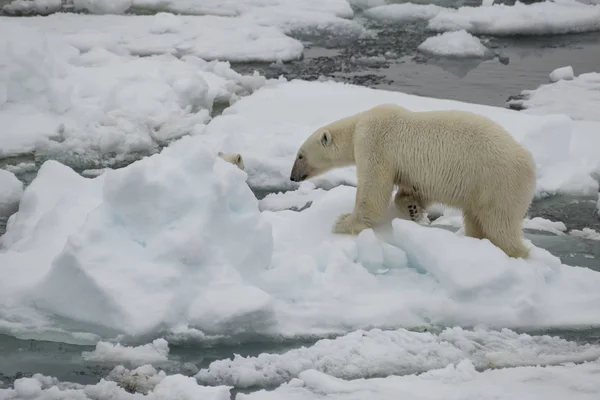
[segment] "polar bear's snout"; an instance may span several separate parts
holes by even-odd
[[[309,175],[309,169],[305,158],[298,156],[295,161],[291,171],[290,180],[294,182],[301,182],[305,180]]]

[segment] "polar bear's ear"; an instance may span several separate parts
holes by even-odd
[[[241,154],[236,154],[235,162],[238,163],[239,163],[242,161],[242,157]]]
[[[219,150],[218,155],[219,157],[223,155],[224,153],[220,151]]]
[[[330,144],[332,139],[329,131],[325,131],[323,132],[322,133],[320,139],[322,145],[325,146],[329,145]]]

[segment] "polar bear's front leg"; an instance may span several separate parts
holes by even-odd
[[[338,217],[333,229],[334,233],[356,235],[365,229],[371,228],[381,220],[387,210],[394,183],[392,177],[389,177],[378,169],[371,171],[367,168],[360,168],[360,164],[357,164],[357,173],[358,177],[357,192],[353,213],[349,214],[343,214]]]

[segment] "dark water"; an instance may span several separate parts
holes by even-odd
[[[504,106],[509,96],[518,94],[522,89],[531,89],[548,82],[548,75],[553,69],[571,64],[577,74],[599,70],[600,64],[600,33],[526,38],[490,38],[490,45],[497,53],[497,57],[486,61],[474,60],[456,61],[420,55],[416,51],[417,46],[432,34],[425,32],[423,23],[386,24],[375,21],[363,21],[378,33],[377,38],[358,40],[352,38],[318,37],[305,38],[307,46],[304,59],[284,65],[254,64],[234,65],[239,72],[250,72],[255,69],[270,77],[284,76],[288,78],[317,79],[321,76],[387,90],[393,90],[425,96],[498,106]],[[22,340],[0,335],[0,379],[5,387],[22,375],[30,375],[37,372],[57,377],[61,380],[83,383],[95,383],[109,372],[113,366],[85,362],[81,356],[81,351],[91,351],[93,347],[32,340]],[[194,344],[186,346],[171,346],[169,358],[177,362],[161,366],[167,371],[191,375],[214,360],[232,357],[233,353],[254,356],[263,352],[278,353],[315,342],[302,340],[282,343],[266,342],[205,346]],[[564,222],[570,230],[587,227],[600,231],[600,219],[597,214],[594,198],[553,197],[534,203],[530,215]],[[565,264],[585,266],[600,271],[600,241],[528,231],[527,236],[537,245],[560,257]],[[600,329],[545,332],[583,343],[600,343]],[[35,160],[33,156],[17,160],[0,160],[0,166]],[[26,184],[35,177],[35,171],[17,174]],[[4,225],[8,216],[0,216],[0,236],[4,231]],[[262,197],[268,193],[257,191],[257,197]]]

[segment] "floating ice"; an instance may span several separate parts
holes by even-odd
[[[574,78],[574,74],[573,67],[571,66],[566,66],[564,67],[558,68],[554,70],[549,74],[549,78],[551,82],[556,82],[560,80],[573,80]]]
[[[571,80],[560,80],[554,83],[544,84],[533,90],[522,90],[520,99],[509,100],[507,104],[513,107],[524,108],[526,113],[538,115],[553,114],[565,114],[576,120],[583,120],[600,121],[600,115],[598,112],[600,105],[600,73],[596,72],[581,74]]]
[[[0,90],[0,123],[4,128],[0,134],[0,157],[34,151],[39,155],[90,168],[119,164],[156,151],[162,146],[182,136],[201,133],[210,118],[209,114],[215,103],[228,103],[239,96],[250,93],[265,83],[266,79],[260,76],[243,76],[232,70],[227,63],[215,61],[207,62],[194,56],[185,56],[180,59],[168,54],[139,58],[96,46],[83,54],[55,34],[42,34],[38,30],[24,27],[26,18],[6,18],[0,26],[0,59]],[[63,20],[63,26],[72,27],[75,36],[85,44],[85,30],[77,31],[78,23],[72,25]],[[65,14],[45,17],[49,19],[70,18]],[[135,17],[121,17],[130,19],[131,26],[135,26]],[[84,20],[90,16],[71,16]],[[104,26],[108,36],[112,31]]]
[[[5,400],[21,399],[34,400],[59,399],[64,400],[137,400],[141,398],[148,400],[230,400],[230,391],[228,387],[211,387],[199,386],[194,378],[178,375],[170,375],[158,374],[148,377],[148,373],[157,372],[144,368],[135,371],[141,374],[136,380],[115,381],[102,379],[95,385],[83,385],[66,382],[59,382],[56,378],[35,374],[30,378],[22,378],[16,379],[12,388],[0,389],[0,399]],[[144,397],[139,393],[132,393],[128,390],[141,388],[146,389],[152,387]],[[144,384],[143,378],[149,379],[151,381]]]
[[[569,235],[579,237],[586,239],[595,240],[600,240],[600,232],[598,232],[592,229],[588,228],[583,228],[582,230],[578,230],[574,229],[569,232]]]
[[[315,82],[293,81],[262,88],[253,94],[238,101],[221,115],[212,120],[203,135],[194,139],[215,151],[242,152],[245,161],[249,184],[255,188],[281,190],[298,186],[289,180],[290,171],[298,148],[315,129],[328,123],[382,103],[395,103],[415,111],[454,109],[470,111],[489,117],[502,125],[519,141],[532,151],[537,162],[538,174],[537,194],[542,196],[560,193],[589,194],[598,192],[598,184],[590,174],[600,171],[596,149],[600,147],[600,124],[586,121],[576,122],[562,115],[534,116],[498,107],[485,106],[447,100],[435,99],[332,82]],[[314,179],[318,187],[329,188],[340,183],[356,184],[355,167],[334,170]],[[573,104],[581,104],[579,99],[572,99]]]
[[[439,32],[465,30],[473,34],[486,35],[546,35],[587,32],[600,30],[600,4],[587,4],[574,0],[560,0],[556,1],[546,1],[527,4],[517,2],[513,5],[496,4],[473,7],[467,6],[457,8],[448,8],[427,4],[416,4],[408,3],[384,5],[366,10],[365,15],[372,18],[396,21],[402,21],[420,19],[428,20],[428,30]]]
[[[370,18],[400,22],[415,20],[429,20],[441,12],[447,10],[446,8],[432,4],[423,4],[401,3],[399,4],[395,4],[383,5],[371,8],[365,11],[364,15]]]
[[[464,30],[447,32],[428,38],[418,46],[418,50],[427,53],[439,56],[460,57],[483,57],[490,51],[483,45],[480,40]]]
[[[413,332],[402,329],[394,331],[382,331],[378,329],[367,331],[357,331],[332,340],[327,339],[321,340],[311,347],[295,349],[282,354],[261,354],[257,357],[242,357],[237,355],[232,359],[225,359],[212,362],[209,367],[200,371],[195,377],[200,383],[214,385],[228,385],[241,388],[258,387],[275,387],[298,377],[303,371],[314,370],[342,379],[354,379],[396,375],[416,374],[439,368],[468,359],[479,369],[513,367],[531,365],[550,365],[570,361],[575,362],[592,361],[600,358],[600,346],[581,345],[555,337],[518,334],[509,330],[493,331],[482,329],[470,331],[459,328],[448,328],[438,334]]]
[[[511,400],[517,398],[524,398],[552,400],[594,400],[600,396],[600,381],[596,378],[600,372],[600,362],[592,362],[576,365],[571,363],[564,366],[548,367],[522,367],[478,372],[470,360],[463,360],[444,368],[430,371],[420,375],[392,376],[385,378],[346,381],[315,370],[303,371],[299,377],[273,391],[263,390],[249,394],[238,394],[236,400],[323,400],[327,399],[346,400],[356,400],[368,398],[388,399],[405,398],[428,400],[444,398],[458,400],[492,398],[496,400]]]
[[[217,59],[221,61],[286,61],[300,58],[304,47],[300,42],[285,35],[277,28],[257,24],[248,19],[217,17],[219,16],[191,16],[167,14],[127,16],[113,15],[84,15],[68,13],[61,13],[45,17],[35,17],[19,19],[17,23],[10,18],[2,18],[3,30],[10,32],[15,27],[36,29],[37,35],[50,34],[75,47],[83,52],[96,48],[103,48],[114,52],[125,51],[138,55],[172,54],[178,56],[193,55],[208,61]],[[20,40],[28,42],[43,39],[30,33]]]
[[[139,346],[133,347],[124,346],[119,343],[114,344],[107,342],[98,342],[94,351],[88,352],[83,352],[82,356],[84,360],[91,362],[108,363],[121,363],[130,364],[134,366],[141,366],[145,364],[166,361],[168,360],[169,349],[168,342],[161,338],[155,340],[151,343]]]
[[[6,216],[11,214],[17,210],[19,202],[23,193],[23,183],[11,172],[0,168],[0,215]]]

